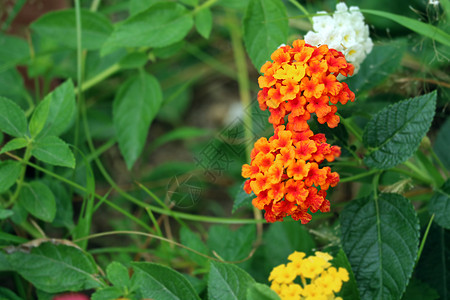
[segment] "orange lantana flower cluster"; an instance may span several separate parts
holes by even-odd
[[[327,188],[336,186],[339,181],[339,175],[328,167],[318,167],[325,160],[330,162],[340,155],[340,147],[328,145],[324,134],[314,134],[307,123],[313,112],[317,115],[318,122],[322,124],[326,123],[332,128],[339,124],[339,117],[335,115],[337,108],[334,104],[354,101],[354,95],[345,83],[340,82],[335,78],[339,73],[346,76],[353,73],[353,66],[346,61],[342,53],[323,45],[319,47],[310,46],[302,40],[295,40],[292,46],[282,46],[271,55],[273,62],[268,62],[260,69],[264,75],[259,77],[259,85],[262,89],[257,96],[261,110],[269,109],[270,113],[269,121],[274,127],[274,135],[268,139],[262,138],[256,142],[251,154],[251,163],[243,165],[242,176],[249,179],[245,182],[244,189],[249,194],[253,191],[256,196],[251,203],[260,210],[265,210],[265,219],[269,222],[281,221],[289,214],[295,220],[300,220],[304,224],[309,222],[312,218],[308,211],[313,213],[319,211],[326,212],[330,211],[330,204],[326,197]]]

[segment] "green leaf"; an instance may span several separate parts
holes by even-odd
[[[143,11],[118,24],[112,34],[106,42],[102,50],[102,54],[106,54],[111,52],[115,49],[122,47],[162,47],[170,45],[182,40],[187,34],[193,26],[193,20],[187,9],[183,6],[172,2],[158,3]]]
[[[188,5],[194,7],[198,5],[199,0],[181,0],[179,1],[186,5]]]
[[[69,193],[69,189],[65,186],[64,186],[62,182],[53,180],[44,180],[43,182],[49,187],[53,194],[55,199],[56,207],[56,212],[55,217],[52,223],[53,226],[58,227],[63,226],[70,230],[74,227],[73,215],[72,198]]]
[[[8,209],[0,208],[0,220],[3,220],[8,218],[14,214],[14,212],[13,211]]]
[[[222,263],[211,261],[208,282],[208,299],[215,300],[213,299],[222,300],[237,300],[246,299],[247,289],[255,283],[254,279],[246,272],[237,266],[235,265]]]
[[[404,292],[413,269],[418,251],[419,239],[419,223],[414,209],[409,200],[398,194],[381,194],[377,197],[372,196],[354,200],[344,208],[340,217],[343,248],[349,260],[356,278],[362,299],[399,299]]]
[[[270,59],[271,53],[275,50],[282,44],[286,42],[288,34],[288,19],[285,4],[280,0],[250,0],[247,9],[243,22],[244,38],[245,47],[256,69],[259,71],[261,67],[266,61]]]
[[[349,281],[343,283],[341,291],[337,295],[344,299],[348,299],[359,300],[360,298],[358,289],[356,281],[351,266],[345,253],[341,248],[332,261],[332,265],[337,268],[341,267],[346,269],[349,274]]]
[[[93,293],[90,299],[93,300],[108,300],[121,298],[122,295],[123,297],[123,292],[120,288],[116,287],[108,287],[104,288],[101,288],[96,290],[94,294]]]
[[[436,290],[430,287],[429,285],[414,278],[412,278],[412,279],[408,285],[406,290],[402,298],[402,300],[424,300],[422,299],[431,300],[435,300],[440,298],[439,295]]]
[[[3,241],[10,243],[8,244],[14,243],[18,244],[20,243],[24,243],[28,242],[28,240],[22,237],[20,237],[16,235],[10,234],[0,231],[0,240]]]
[[[128,287],[130,282],[129,277],[128,269],[125,266],[118,262],[113,262],[108,265],[108,266],[106,270],[107,277],[110,282],[115,286],[120,287]]]
[[[188,247],[206,255],[209,255],[209,250],[203,242],[199,235],[193,232],[186,227],[182,227],[180,230],[180,242],[184,245]],[[206,266],[208,259],[190,251],[187,252],[190,258],[200,266]]]
[[[248,194],[244,191],[244,188],[245,180],[240,186],[236,194],[236,196],[233,204],[232,213],[235,213],[236,210],[243,206],[251,207],[252,200],[256,197],[254,193]]]
[[[174,299],[181,299],[185,300],[196,299],[194,300],[200,299],[191,284],[178,272],[168,267],[159,264],[140,262],[133,262],[132,265],[135,272],[133,275],[135,285],[139,290],[142,298],[163,299],[167,300]]]
[[[120,87],[113,104],[113,120],[117,133],[119,147],[127,165],[128,169],[131,169],[136,160],[142,152],[147,136],[150,125],[158,111],[162,102],[162,92],[158,81],[152,76],[146,73],[142,73],[138,76],[134,77],[127,81]]]
[[[39,135],[41,137],[52,135],[58,136],[65,132],[71,124],[76,112],[75,93],[73,82],[69,79],[46,96],[36,109],[37,112],[42,105],[44,112],[41,114],[45,114],[45,107],[48,106],[48,113],[45,118],[45,124]],[[40,117],[41,120],[43,117]]]
[[[26,107],[25,101],[25,97],[28,97],[28,93],[25,88],[23,78],[16,68],[11,68],[7,70],[0,71],[0,95],[8,98],[13,100],[17,104],[18,104],[22,107]]]
[[[52,222],[55,216],[56,212],[56,205],[53,193],[51,191],[45,184],[39,181],[33,181],[23,186],[23,187],[20,193],[19,200],[20,205],[24,208],[31,214],[37,218],[47,222]]]
[[[436,154],[446,168],[450,170],[450,151],[448,151],[448,141],[450,141],[450,118],[448,118],[439,130],[433,147]]]
[[[213,19],[211,11],[208,7],[199,11],[198,12],[195,16],[195,25],[196,29],[200,35],[206,39],[208,39],[210,35],[212,28],[213,23]]]
[[[375,45],[364,61],[361,65],[360,69],[356,75],[346,79],[345,80],[349,87],[355,94],[359,94],[362,92],[366,92],[377,86],[389,77],[389,75],[396,71],[400,66],[402,58],[407,48],[407,43],[402,40],[397,41],[392,41],[383,45]]]
[[[23,300],[22,298],[18,296],[12,291],[6,288],[2,287],[0,287],[0,299],[5,300]],[[1,266],[0,268],[1,270]]]
[[[8,260],[17,272],[37,288],[49,293],[56,293],[68,291],[79,291],[99,287],[100,283],[96,276],[97,272],[97,268],[91,256],[77,248],[61,244],[57,245],[46,242],[37,247],[33,247],[29,253],[18,251],[13,253],[8,256]]]
[[[417,149],[422,139],[428,131],[434,116],[436,103],[436,91],[428,94],[402,101],[389,106],[379,112],[370,120],[366,126],[363,137],[364,144],[369,150],[364,159],[365,164],[370,167],[381,169],[388,169],[407,160]]]
[[[13,36],[5,35],[0,33],[0,71],[2,71],[15,66],[17,64],[27,59],[29,56],[30,51],[27,43],[25,39],[20,38]]]
[[[399,24],[419,34],[437,41],[447,46],[450,46],[450,35],[442,30],[430,24],[425,23],[406,17],[400,15],[394,14],[387,12],[375,10],[361,9],[362,12],[386,18]]]
[[[142,67],[147,63],[148,59],[147,55],[145,53],[139,52],[132,52],[120,60],[119,64],[121,69],[133,69]]]
[[[279,300],[280,298],[275,291],[271,290],[269,286],[263,284],[257,283],[252,284],[247,290],[247,300]]]
[[[435,222],[446,229],[450,229],[450,179],[448,179],[441,188],[436,190],[432,197],[430,201],[429,208],[430,213],[435,215]]]
[[[21,170],[21,166],[20,162],[11,160],[6,160],[8,161],[0,161],[0,193],[2,193],[6,191],[12,186],[15,184],[17,179],[19,178]]]
[[[15,150],[21,149],[27,146],[28,145],[28,141],[26,139],[22,138],[15,138],[11,140],[5,145],[4,145],[0,151],[0,155],[1,154]]]
[[[312,253],[312,249],[316,246],[314,241],[305,226],[297,222],[278,222],[271,225],[265,233],[263,240],[264,240],[264,249],[267,262],[272,267],[285,263],[288,256],[295,251],[299,251],[307,253]]]
[[[210,227],[208,235],[208,245],[210,249],[215,251],[221,258],[227,261],[237,261],[246,258],[250,253],[252,249],[252,245],[256,238],[256,227],[253,225],[245,225],[234,231],[230,230],[229,226],[215,225]]]
[[[51,101],[47,101],[44,99],[45,100],[41,101],[34,111],[32,116],[30,120],[29,127],[30,134],[32,138],[36,137],[42,130],[44,128],[46,121],[48,117]]]
[[[32,151],[32,155],[38,159],[44,162],[52,165],[73,168],[75,167],[75,158],[72,152],[69,147],[69,145],[59,138],[55,136],[47,136],[38,140],[33,144]]]
[[[40,35],[52,39],[60,44],[73,49],[77,49],[76,13],[74,9],[69,9],[65,10],[53,11],[44,15],[30,25],[31,29]],[[87,10],[81,9],[82,45],[83,49],[93,50],[101,48],[101,47],[111,33],[113,28],[109,21],[104,15]]]
[[[0,97],[0,130],[12,136],[19,137],[25,137],[27,134],[27,122],[25,114],[21,108],[17,104],[10,100],[4,97]]]
[[[160,3],[164,1],[165,0],[130,0],[129,3],[129,7],[130,15],[133,16],[147,9],[153,5],[157,3]]]

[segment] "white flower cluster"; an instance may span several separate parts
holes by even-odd
[[[316,13],[321,15],[312,18],[314,31],[310,31],[305,35],[304,39],[306,43],[316,46],[325,44],[332,48],[342,52],[345,56],[347,61],[351,63],[355,66],[354,75],[358,72],[360,65],[368,54],[372,51],[373,44],[369,34],[369,28],[364,22],[364,17],[357,6],[351,6],[349,9],[345,3],[342,2],[336,5],[336,10],[332,17],[322,10]]]

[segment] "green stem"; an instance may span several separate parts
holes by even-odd
[[[116,63],[97,75],[92,78],[88,80],[87,80],[81,84],[81,89],[80,86],[79,86],[75,88],[75,93],[78,94],[87,90],[93,86],[107,78],[113,74],[120,70],[120,64]]]
[[[147,207],[146,210],[153,224],[155,229],[156,229],[156,234],[161,237],[163,237],[163,235],[159,225],[154,215],[149,207]]]
[[[14,193],[8,202],[6,203],[5,207],[7,208],[13,205],[16,201],[20,194],[20,192],[23,186],[26,172],[27,164],[29,160],[31,157],[31,145],[29,144],[26,148],[23,161],[23,165],[21,167],[21,171],[17,185],[16,189]]]
[[[359,128],[356,127],[354,123],[351,119],[346,119],[337,113],[336,116],[337,114],[340,118],[340,120],[342,123],[346,128],[349,131],[353,134],[358,141],[362,142],[362,135],[359,129]]]
[[[295,0],[289,0],[289,2],[290,2],[300,10],[301,10],[308,19],[309,20],[312,25],[313,23],[313,22],[312,18],[309,13],[304,7],[304,6],[300,4],[300,3]]]
[[[393,168],[389,170],[398,173],[400,173],[417,180],[427,184],[432,184],[432,182],[428,179],[427,179],[420,175],[418,175],[413,172],[399,168]]]
[[[153,231],[151,227],[141,220],[120,207],[112,202],[107,200],[108,199],[103,198],[104,203],[105,203],[117,211],[121,213],[133,221],[141,226],[148,231],[151,232]]]
[[[433,159],[434,159],[441,169],[445,174],[447,178],[450,176],[450,173],[445,166],[438,156],[436,154],[433,148],[431,147],[430,146],[430,151]]]
[[[373,184],[373,189],[374,197],[377,202],[378,199],[378,192],[379,180],[382,173],[383,172],[378,170],[378,172],[374,177],[372,182]],[[378,206],[378,201],[377,204]]]
[[[90,10],[93,12],[97,11],[100,4],[101,0],[93,0],[91,4]]]
[[[427,237],[431,227],[433,221],[435,216],[435,214],[433,214],[430,219],[423,237],[419,248],[416,260],[416,265],[419,260],[423,250]]]
[[[357,180],[361,178],[363,178],[371,175],[380,171],[376,169],[372,169],[372,170],[362,173],[352,176],[344,178],[340,180],[341,184],[343,182],[349,182]]]
[[[429,184],[433,184],[434,183],[433,179],[428,177],[429,176],[424,176],[421,174],[427,174],[427,172],[419,169],[418,167],[411,162],[409,161],[405,161],[403,164],[407,167],[413,172],[411,173],[412,172],[407,173],[412,177],[414,176],[416,178],[420,179],[420,180]]]
[[[200,11],[211,6],[216,2],[219,0],[209,0],[205,2],[199,6],[195,8],[192,12],[193,16],[194,15]]]

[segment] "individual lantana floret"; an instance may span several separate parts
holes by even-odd
[[[275,127],[285,123],[285,117],[288,116],[288,121],[291,125],[292,130],[302,131],[308,127],[307,122],[312,114],[316,114],[321,124],[327,123],[330,128],[336,127],[339,122],[339,117],[335,115],[337,108],[335,104],[339,103],[344,104],[355,99],[354,94],[349,89],[346,83],[339,82],[336,77],[340,74],[346,76],[353,74],[353,65],[348,63],[342,53],[324,45],[317,47],[306,44],[304,40],[295,40],[292,46],[283,46],[277,49],[271,56],[272,62],[266,62],[261,69],[262,75],[258,80],[261,90],[258,94],[258,102],[262,110],[268,109],[271,113],[269,121]]]
[[[336,10],[332,16],[328,15],[325,11],[320,11],[316,13],[320,15],[312,18],[314,31],[309,31],[304,38],[307,43],[315,46],[324,45],[342,52],[345,56],[346,60],[355,66],[354,75],[358,72],[360,65],[371,51],[373,47],[372,41],[369,35],[369,28],[364,22],[364,17],[357,6],[352,6],[348,9],[345,3],[342,2],[336,5]]]
[[[343,300],[339,297],[335,297],[335,294],[341,290],[343,282],[347,282],[349,279],[348,271],[344,268],[338,268],[332,267],[330,261],[334,258],[327,253],[319,252],[315,252],[315,256],[306,257],[305,253],[296,251],[287,258],[292,262],[275,267],[270,274],[269,279],[271,282],[271,288],[279,295],[282,300],[293,299],[307,300],[312,299],[330,299]],[[302,285],[294,283],[298,276]]]
[[[319,168],[319,165],[325,160],[332,161],[340,155],[340,147],[327,145],[324,134],[314,134],[309,129],[302,132],[285,130],[285,126],[281,125],[276,128],[275,133],[269,140],[262,138],[257,141],[251,155],[251,163],[243,166],[242,171],[242,176],[249,179],[244,183],[244,188],[247,193],[254,192],[256,196],[251,203],[260,210],[265,210],[265,219],[269,222],[282,221],[284,217],[291,216],[295,220],[300,220],[303,224],[308,223],[311,219],[308,209],[313,213],[319,211],[327,213],[330,209],[330,203],[326,198],[326,191],[330,186],[334,187],[339,181],[339,175],[328,167]]]

